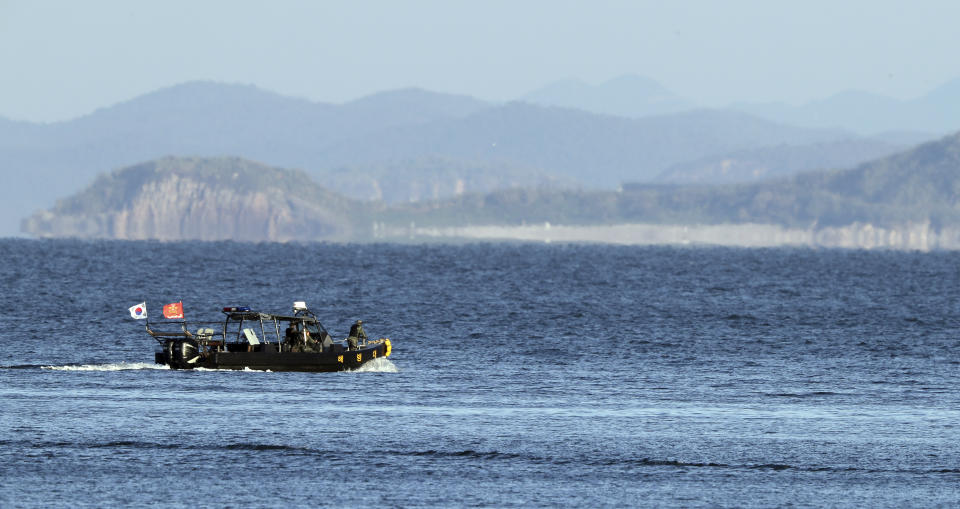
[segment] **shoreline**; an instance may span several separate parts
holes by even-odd
[[[787,228],[777,225],[755,223],[707,225],[669,225],[634,223],[630,224],[582,226],[553,225],[548,222],[533,225],[505,226],[420,227],[394,228],[378,225],[374,229],[373,241],[388,241],[392,238],[414,240],[427,238],[437,240],[558,242],[576,242],[627,245],[708,245],[738,247],[811,247],[865,249],[885,249],[927,251],[936,250],[960,250],[960,228],[933,229],[929,223],[914,223],[896,227],[878,227],[868,223],[855,223],[838,227]]]

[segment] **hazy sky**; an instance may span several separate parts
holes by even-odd
[[[341,102],[386,89],[413,86],[495,100],[509,100],[557,79],[574,78],[596,84],[626,73],[649,76],[676,93],[706,105],[719,106],[734,101],[784,101],[795,103],[821,98],[843,90],[858,89],[904,99],[916,97],[960,75],[960,29],[960,2],[863,0],[795,1],[472,1],[156,1],[0,1],[0,117],[47,122],[71,118],[162,87],[196,79],[253,84],[266,89],[319,101]]]

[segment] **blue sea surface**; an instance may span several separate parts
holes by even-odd
[[[509,244],[445,245],[381,245],[101,242],[0,239],[2,350],[0,374],[0,507],[160,506],[165,507],[419,506],[952,507],[960,506],[960,254],[791,249],[738,249]],[[220,320],[222,306],[245,305],[268,312],[288,312],[293,300],[305,300],[338,340],[361,318],[369,335],[393,340],[393,355],[352,373],[289,373],[208,370],[176,371],[152,364],[156,344],[126,309],[145,300],[152,320],[159,321],[162,304],[183,300],[187,321]]]

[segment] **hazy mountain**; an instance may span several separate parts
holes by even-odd
[[[21,122],[14,121],[0,115],[0,139],[6,139],[19,129],[23,127]]]
[[[936,224],[960,225],[960,133],[955,133],[937,141],[924,144],[908,151],[862,165],[852,170],[805,174],[797,176],[795,180],[784,184],[817,189],[826,194],[846,199],[852,203],[863,204],[871,209],[869,220],[885,224],[908,220],[915,221],[930,221]],[[840,221],[844,219],[833,217],[818,217],[820,221]]]
[[[671,164],[720,152],[786,143],[809,143],[833,139],[845,135],[840,131],[799,129],[762,120],[741,113],[713,110],[698,110],[680,114],[633,119],[598,115],[576,110],[544,107],[515,102],[481,111],[467,117],[437,121],[414,129],[404,128],[389,129],[341,142],[316,154],[315,159],[334,165],[369,164],[374,162],[411,159],[427,154],[463,161],[490,161],[540,169],[552,175],[576,180],[586,186],[615,188],[623,180],[650,180]]]
[[[931,132],[894,130],[892,131],[886,131],[873,135],[869,136],[866,140],[894,145],[898,145],[907,148],[916,146],[942,137],[944,135],[937,135]]]
[[[350,238],[354,236],[353,227],[365,214],[364,206],[317,186],[303,171],[279,169],[237,158],[166,158],[140,164],[100,176],[86,190],[59,201],[51,210],[38,212],[22,222],[22,231],[41,237],[60,237],[179,240],[183,239],[261,241],[307,240]]]
[[[677,164],[668,168],[656,178],[656,182],[679,184],[717,184],[754,182],[810,170],[847,168],[903,150],[908,147],[871,139],[847,139],[842,140],[801,145],[779,145],[739,151]]]
[[[535,188],[550,187],[576,188],[581,185],[573,179],[554,176],[541,169],[498,161],[471,161],[450,159],[438,156],[422,156],[416,158],[337,167],[313,173],[325,187],[344,195],[365,200],[381,201],[388,203],[409,202],[423,200],[437,200],[470,192],[488,192],[499,189],[527,187]]]
[[[291,151],[302,152],[304,145],[329,144],[336,140],[368,133],[392,126],[421,124],[435,120],[466,115],[488,107],[486,103],[470,98],[410,89],[384,93],[341,105],[324,104],[283,96],[250,86],[200,82],[192,82],[159,90],[70,121],[44,125],[21,124],[22,136],[0,140],[0,148],[54,150],[110,144],[111,156],[117,158],[150,156],[157,153],[237,153],[255,151],[257,156],[273,159],[282,158]]]
[[[467,97],[409,89],[384,93],[342,105],[323,104],[279,95],[250,86],[195,82],[162,89],[70,121],[50,124],[0,122],[0,173],[6,184],[0,191],[0,235],[10,235],[17,231],[18,218],[82,188],[99,172],[169,155],[238,155],[292,167],[322,168],[327,165],[310,157],[324,145],[394,126],[416,125],[469,113],[487,107],[486,103]]]
[[[524,189],[504,190],[482,195],[467,195],[441,202],[411,204],[394,208],[376,219],[387,228],[415,223],[427,227],[444,227],[460,225],[539,223],[595,225],[601,224],[644,223],[688,225],[754,223],[799,228],[839,227],[858,223],[874,228],[896,228],[911,224],[927,224],[935,231],[947,227],[960,236],[960,132],[937,141],[847,170],[811,172],[754,184],[726,185],[664,185],[642,184],[626,186],[623,192],[579,190]]]
[[[377,93],[340,105],[340,121],[351,121],[365,131],[369,132],[371,125],[379,129],[401,125],[415,125],[443,119],[465,117],[494,105],[468,96],[444,94],[413,88],[408,88]]]
[[[933,245],[960,247],[960,133],[848,170],[813,172],[752,184],[728,185],[630,185],[621,192],[582,189],[534,188],[503,189],[488,193],[465,193],[452,199],[423,201],[389,207],[358,203],[317,186],[305,172],[277,169],[235,158],[166,158],[103,175],[85,190],[59,202],[50,210],[38,212],[23,222],[23,231],[39,236],[118,238],[277,240],[366,240],[408,236],[408,232],[472,225],[519,225],[527,223],[595,226],[634,223],[670,225],[772,225],[832,235],[870,237],[865,245],[929,246],[927,237],[940,239]]]
[[[640,117],[675,113],[695,108],[695,104],[672,93],[650,78],[634,75],[625,75],[595,86],[573,79],[555,82],[522,96],[521,100],[542,105],[577,109],[600,114],[631,117]]]
[[[775,121],[799,126],[824,128],[828,127],[849,129],[864,134],[876,134],[885,131],[916,131],[938,133],[952,132],[960,128],[960,77],[943,85],[916,99],[904,101],[860,91],[845,91],[823,99],[796,106],[779,103],[734,103],[731,108]]]
[[[843,132],[794,128],[763,120],[741,113],[703,110],[633,120],[566,109],[520,104],[492,105],[466,97],[415,90],[389,91],[338,106],[286,97],[249,86],[208,83],[188,83],[154,92],[67,122],[51,124],[7,123],[0,127],[9,135],[0,138],[0,174],[6,184],[0,192],[0,235],[13,235],[22,217],[86,186],[97,173],[170,155],[187,156],[233,155],[302,169],[319,179],[346,167],[357,179],[356,186],[344,181],[344,172],[339,172],[338,189],[364,188],[363,182],[390,180],[377,173],[388,167],[412,180],[408,186],[380,185],[385,201],[408,200],[413,188],[457,193],[458,185],[438,181],[434,162],[419,166],[419,161],[448,161],[447,174],[469,168],[470,178],[461,178],[465,192],[488,190],[491,182],[574,181],[582,185],[614,187],[622,180],[649,180],[672,164],[713,154],[779,144],[813,143],[845,136]],[[420,181],[418,171],[423,170],[427,176]]]
[[[792,105],[780,102],[757,103],[739,102],[730,105],[729,109],[746,113],[782,124],[813,128],[826,128],[850,130],[863,135],[876,135],[886,132],[916,133],[910,136],[924,140],[960,129],[960,78],[956,78],[915,99],[905,101],[857,90],[843,91],[828,97],[799,105]],[[641,117],[682,112],[696,108],[696,104],[669,91],[653,79],[628,74],[595,86],[573,79],[554,82],[522,96],[521,100],[541,105],[569,108],[602,114],[637,118]]]

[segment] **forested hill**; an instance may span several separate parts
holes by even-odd
[[[362,221],[369,208],[318,186],[303,171],[279,169],[237,158],[174,158],[170,157],[140,164],[100,176],[86,189],[70,197],[58,201],[55,207],[35,214],[22,222],[22,230],[35,236],[125,239],[275,241],[338,239],[345,240],[355,237],[354,225]]]
[[[843,225],[858,222],[890,227],[912,222],[928,222],[934,226],[947,225],[960,226],[960,132],[901,153],[858,166],[854,169],[812,172],[755,184],[705,186],[701,185],[632,185],[619,192],[542,189],[513,189],[482,195],[474,194],[439,202],[411,204],[396,208],[381,219],[386,223],[401,225],[414,221],[423,226],[445,226],[471,224],[519,224],[525,222],[546,222],[581,225],[631,223],[688,224],[758,223],[802,228]]]

